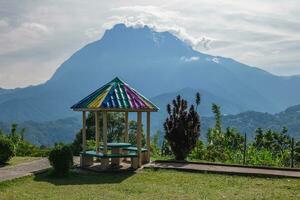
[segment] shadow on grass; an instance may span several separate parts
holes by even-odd
[[[67,176],[63,177],[54,177],[50,169],[49,171],[48,171],[44,173],[35,175],[34,180],[34,181],[43,182],[48,182],[55,185],[76,185],[97,184],[112,184],[119,183],[136,174],[133,172],[124,172],[120,173],[116,172],[105,172],[99,173],[87,172],[83,173],[79,172],[70,172]]]

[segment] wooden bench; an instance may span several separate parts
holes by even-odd
[[[126,153],[122,154],[104,154],[99,152],[99,153],[94,152],[96,151],[87,151],[84,153],[85,152],[80,153],[85,156],[88,156],[102,158],[128,158],[137,157],[137,153],[131,152]]]
[[[148,163],[147,153],[147,149],[145,148],[141,148],[141,160],[142,164]],[[137,147],[135,147],[131,146],[131,147],[122,148],[122,150],[128,151],[130,153],[137,153]]]

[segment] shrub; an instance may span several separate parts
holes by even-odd
[[[39,148],[34,145],[33,145],[26,141],[19,141],[15,148],[16,150],[16,156],[32,156],[32,154],[36,152],[38,149]]]
[[[51,165],[54,169],[54,173],[59,176],[63,176],[67,174],[69,171],[69,170],[73,165],[73,155],[71,150],[68,146],[58,145],[50,152],[49,159]]]
[[[173,100],[172,106],[168,103],[167,108],[168,116],[164,124],[165,133],[165,137],[168,141],[173,152],[175,156],[176,160],[184,160],[196,145],[196,141],[197,142],[200,135],[200,119],[198,114],[195,110],[193,105],[188,109],[187,101],[183,99],[182,100],[179,94],[176,99]]]
[[[296,141],[295,150],[295,156],[294,157],[297,164],[300,164],[300,141],[298,141],[297,143]]]
[[[205,150],[204,149],[204,143],[200,140],[199,139],[196,143],[196,146],[191,153],[190,157],[193,159],[202,160],[204,159]]]
[[[0,164],[4,164],[10,160],[14,155],[14,146],[12,142],[8,139],[4,137],[0,136]]]

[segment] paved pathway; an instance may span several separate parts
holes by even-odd
[[[8,180],[11,180],[16,178],[20,178],[20,177],[32,175],[36,173],[43,172],[43,171],[48,169],[51,167],[49,162],[48,159],[49,158],[41,158],[41,159],[19,164],[14,166],[9,166],[0,168],[0,182]],[[79,159],[78,157],[74,157],[74,164],[78,164],[79,163]]]
[[[14,166],[11,166],[0,168],[0,182],[3,181],[30,175],[40,172],[49,168],[51,167],[47,158],[41,158],[41,159],[19,164]]]
[[[289,177],[300,178],[300,170],[293,170],[295,171],[289,170],[268,169],[260,168],[243,167],[235,166],[228,166],[220,165],[193,163],[183,163],[163,162],[153,162],[149,164],[144,166],[144,168],[166,169],[171,169],[187,171],[209,172],[214,173],[236,174],[249,175],[275,176],[280,177]]]

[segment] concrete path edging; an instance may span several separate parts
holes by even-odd
[[[296,170],[272,169],[261,168],[255,167],[255,168],[243,166],[243,167],[236,166],[220,165],[207,164],[183,162],[167,162],[169,161],[160,162],[154,161],[144,166],[144,168],[157,169],[170,169],[183,171],[202,172],[227,174],[236,175],[258,176],[269,177],[283,177],[296,178],[300,178],[300,171]]]

